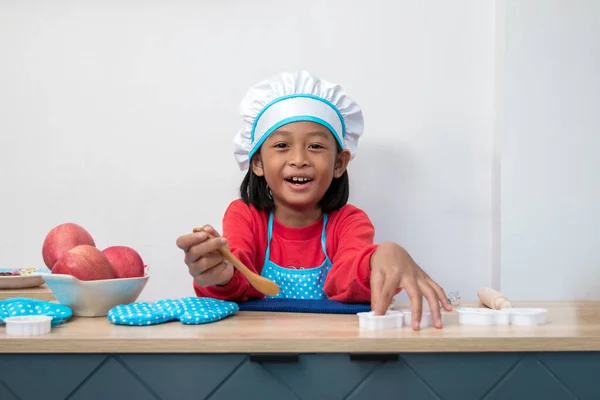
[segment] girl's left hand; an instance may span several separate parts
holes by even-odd
[[[410,299],[411,304],[412,324],[414,330],[419,330],[422,312],[422,300],[424,296],[428,301],[432,315],[434,325],[437,329],[442,327],[440,307],[440,303],[446,311],[452,311],[444,290],[425,273],[414,261],[405,249],[394,243],[387,242],[380,245],[371,257],[371,305],[375,315],[384,315],[400,287],[405,289]]]

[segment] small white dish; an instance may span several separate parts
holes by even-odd
[[[457,312],[459,316],[459,324],[464,325],[478,325],[482,326],[497,325],[509,325],[511,318],[511,312],[509,309],[499,310],[494,310],[486,308],[458,308]]]
[[[43,274],[42,276],[59,303],[68,306],[72,309],[73,316],[84,317],[91,317],[106,316],[109,310],[115,306],[122,304],[127,304],[135,302],[145,287],[150,276],[149,269],[146,268],[144,277],[130,278],[109,279],[89,281],[82,281],[70,275],[62,274]]]
[[[493,310],[484,308],[459,308],[456,310],[459,316],[458,320],[460,325],[472,325],[487,326],[495,324],[495,315]]]
[[[504,309],[500,310],[490,310],[493,312],[494,318],[494,324],[497,325],[509,325],[511,322],[512,313],[511,309]]]
[[[52,317],[43,315],[29,315],[27,316],[18,316],[8,317],[4,319],[6,326],[6,332],[7,336],[37,336],[49,333],[51,330],[51,325]]]
[[[547,309],[509,308],[500,310],[496,310],[485,308],[460,308],[456,310],[459,315],[459,324],[464,325],[478,325],[482,326],[491,325],[504,325],[527,326],[532,326],[543,325],[546,321]]]
[[[547,311],[546,309],[536,308],[513,308],[511,311],[511,324],[517,326],[537,326],[546,324]]]
[[[400,311],[388,310],[385,315],[374,316],[372,311],[359,313],[357,314],[359,319],[359,328],[364,329],[379,330],[388,329],[392,329],[401,328],[403,325],[403,315]]]
[[[423,308],[422,312],[420,324],[420,329],[431,327],[433,325],[432,320],[432,316],[431,311]],[[404,316],[404,325],[408,326],[412,326],[412,311],[409,309],[401,309],[400,311]]]

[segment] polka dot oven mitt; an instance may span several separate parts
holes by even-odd
[[[184,324],[192,325],[209,323],[218,321],[238,311],[239,307],[236,303],[209,298],[195,297],[185,297],[187,298],[162,300],[155,302],[138,302],[116,306],[109,310],[107,317],[112,324],[137,326],[152,325],[178,320]]]
[[[12,298],[0,301],[0,322],[3,322],[5,318],[13,316],[44,315],[52,317],[51,326],[53,327],[60,324],[68,319],[72,317],[72,310],[68,306],[35,299],[23,298]]]

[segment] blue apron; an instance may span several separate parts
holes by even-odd
[[[296,269],[284,268],[270,261],[270,246],[272,237],[273,211],[271,211],[268,224],[268,245],[266,251],[264,264],[260,275],[267,278],[278,284],[280,288],[280,292],[275,296],[264,296],[267,298],[282,298],[316,300],[327,298],[323,290],[324,283],[332,264],[326,252],[326,227],[328,219],[327,213],[324,217],[321,239],[322,250],[325,255],[325,260],[320,266],[304,269]]]

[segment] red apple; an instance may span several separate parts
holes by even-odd
[[[112,279],[114,275],[111,268],[110,263],[104,254],[100,250],[93,246],[89,245],[79,245],[67,251],[54,265],[52,272],[54,274],[65,274],[73,276],[81,280],[87,281],[107,279]]]
[[[68,251],[79,245],[86,245],[95,246],[95,242],[89,233],[82,227],[74,223],[64,223],[52,228],[45,237],[42,248],[42,254],[45,265],[52,271],[55,263]]]
[[[121,278],[144,277],[144,264],[140,255],[132,248],[125,246],[111,246],[102,251],[109,261],[115,278]]]

